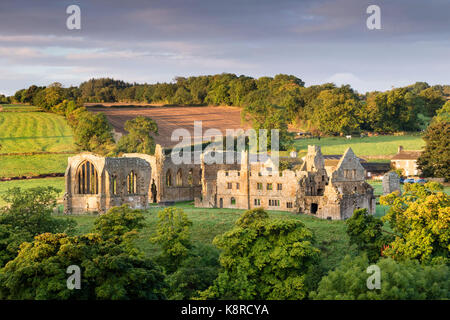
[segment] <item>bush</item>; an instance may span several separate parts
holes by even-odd
[[[320,281],[317,291],[311,292],[310,297],[316,300],[395,300],[412,299],[416,300],[431,299],[450,299],[450,272],[449,267],[444,264],[429,266],[422,265],[416,261],[411,261],[397,262],[389,258],[383,258],[376,263],[380,269],[381,273],[380,289],[369,290],[367,286],[367,280],[370,274],[366,272],[369,265],[368,256],[365,255],[356,257],[346,256],[339,267],[332,271]]]
[[[237,220],[235,228],[214,239],[213,243],[221,250],[220,261],[222,270],[212,286],[200,294],[201,298],[222,299],[304,299],[313,287],[319,259],[319,250],[313,247],[313,235],[300,221],[292,220],[270,219],[264,209],[254,209],[246,212]]]

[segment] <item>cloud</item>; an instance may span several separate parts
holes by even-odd
[[[127,3],[117,0],[75,1],[81,8],[82,30],[68,31],[64,23],[67,17],[65,8],[74,1],[34,1],[17,0],[0,2],[0,70],[5,70],[17,80],[8,82],[3,75],[0,79],[0,91],[12,91],[25,87],[35,81],[42,85],[59,77],[64,85],[76,84],[91,77],[112,76],[133,82],[171,81],[174,77],[225,72],[255,76],[289,73],[297,75],[309,84],[326,82],[349,83],[359,91],[386,88],[417,79],[431,83],[448,81],[445,76],[450,68],[449,55],[450,23],[449,16],[450,2],[445,0],[416,0],[378,1],[382,14],[382,31],[368,31],[365,25],[367,6],[373,2],[368,0],[240,0],[218,1],[196,0],[137,0]]]

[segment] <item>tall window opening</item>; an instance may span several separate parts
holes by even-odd
[[[112,195],[116,195],[118,194],[117,185],[117,177],[116,175],[112,175],[111,182],[111,193]]]
[[[172,185],[172,175],[170,170],[171,169],[167,170],[166,175],[166,185],[169,187],[173,186]]]
[[[129,175],[127,177],[127,186],[128,194],[136,194],[137,192],[137,174],[132,171],[131,171]]]
[[[97,171],[94,166],[90,161],[84,161],[78,168],[76,176],[77,183],[78,189],[78,194],[98,194],[98,175]]]
[[[183,185],[182,176],[182,171],[180,168],[177,172],[176,179],[176,186],[181,186]]]

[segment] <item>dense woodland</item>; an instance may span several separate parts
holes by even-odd
[[[94,79],[81,83],[78,87],[63,88],[58,82],[46,87],[33,86],[18,91],[8,99],[22,103],[31,103],[40,107],[60,113],[66,113],[64,100],[72,100],[81,105],[86,102],[95,103],[115,102],[132,103],[151,103],[197,105],[224,105],[242,107],[247,116],[256,118],[262,113],[273,118],[268,122],[285,123],[318,134],[331,135],[357,133],[364,131],[387,133],[402,131],[418,131],[424,128],[450,96],[450,85],[439,85],[431,86],[424,82],[418,82],[412,85],[383,92],[374,91],[360,94],[347,85],[339,87],[332,83],[328,83],[306,87],[304,81],[292,75],[279,74],[274,77],[263,77],[256,79],[248,76],[223,73],[225,74],[189,77],[178,77],[171,83],[139,84],[106,78]],[[261,126],[265,126],[260,119],[251,119]]]

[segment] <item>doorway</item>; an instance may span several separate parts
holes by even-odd
[[[157,203],[157,189],[154,179],[152,179],[152,183],[151,188],[152,199],[153,203]]]
[[[311,203],[311,212],[312,214],[316,214],[318,210],[318,204],[316,203]]]

